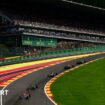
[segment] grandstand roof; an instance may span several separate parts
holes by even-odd
[[[90,6],[90,8],[82,5],[74,4],[73,2],[67,3],[69,2],[63,2],[67,0],[26,0],[28,1],[24,0],[1,0],[0,7],[3,8],[7,8],[5,7],[10,8],[14,9],[13,8],[17,9],[28,10],[32,11],[35,10],[48,11],[53,10],[55,12],[54,10],[58,10],[57,11],[59,10],[63,12],[70,12],[68,11],[72,12],[71,11],[75,12],[79,11],[79,12],[81,11],[82,12],[86,11],[84,12],[87,13],[89,12],[93,14],[99,13],[102,12],[100,13],[105,13],[105,11],[99,10],[95,8],[91,8]]]
[[[105,24],[103,20],[104,20],[105,16],[105,11],[100,9],[95,8],[82,5],[76,4],[72,2],[68,3],[69,2],[64,2],[64,0],[26,0],[28,1],[24,0],[1,0],[0,7],[0,9],[4,9],[5,11],[5,9],[9,11],[9,10],[14,12],[14,10],[17,14],[19,12],[24,13],[33,14],[37,15],[36,14],[47,17],[59,18],[63,20],[63,19],[68,20],[71,18],[75,18],[77,20],[81,20],[85,19],[85,21],[95,23],[101,24]]]

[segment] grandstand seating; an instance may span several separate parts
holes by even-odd
[[[53,24],[49,24],[41,22],[37,22],[25,21],[20,19],[20,20],[17,19],[16,21],[14,18],[14,23],[19,25],[24,26],[36,27],[50,29],[58,30],[63,31],[61,30],[65,31],[78,32],[79,33],[90,34],[103,35],[105,34],[101,31],[99,31],[91,29],[88,29],[84,28],[86,29],[79,27],[65,26],[61,26]]]
[[[67,31],[81,33],[88,34],[103,35],[105,34],[105,33],[104,29],[101,28],[100,30],[98,26],[98,29],[94,28],[95,27],[89,24],[88,26],[86,23],[84,27],[84,23],[80,22],[80,23],[78,22],[72,23],[72,21],[68,23],[70,24],[64,25],[62,24],[64,23],[58,24],[57,25],[55,20],[54,22],[56,23],[50,23],[46,21],[43,20],[45,19],[38,19],[42,21],[37,21],[35,16],[31,18],[31,16],[27,18],[27,15],[24,14],[23,16],[15,14],[9,13],[5,11],[1,11],[6,15],[12,19],[15,25],[25,26],[37,28],[54,29],[53,30]]]
[[[105,43],[105,37],[103,36],[98,35],[100,36],[96,36],[96,34],[92,35],[93,34],[85,34],[81,33],[83,34],[79,33],[74,32],[76,33],[74,33],[69,31],[67,32],[61,32],[63,31],[57,32],[53,30],[54,31],[51,30],[47,31],[49,30],[45,31],[47,30],[33,29],[24,29],[23,33],[26,34],[33,35],[31,34],[42,36],[49,36],[47,37],[51,36],[49,37],[62,38],[66,38],[67,39],[68,38],[74,40],[82,40],[94,42],[101,43]]]

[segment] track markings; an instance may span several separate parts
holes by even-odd
[[[56,65],[57,64],[62,63],[62,61],[57,61],[55,62],[51,62],[44,66],[45,67],[40,67],[37,69],[32,69],[28,71],[25,71],[21,73],[18,73],[20,74],[16,76],[0,84],[0,88],[2,88],[6,86],[12,82],[22,77],[31,73],[45,68]]]
[[[47,97],[48,97],[50,101],[56,105],[59,105],[54,101],[53,96],[53,95],[50,88],[51,86],[54,82],[65,74],[78,68],[85,65],[98,60],[103,58],[99,58],[95,60],[93,60],[88,62],[75,67],[70,69],[70,70],[65,71],[59,74],[46,83],[45,87],[44,88],[45,93]],[[100,54],[101,54],[101,53],[100,52]],[[88,56],[89,56],[89,55],[88,54]],[[90,56],[91,56],[91,55],[90,54]],[[82,58],[82,57],[81,56],[81,58]]]

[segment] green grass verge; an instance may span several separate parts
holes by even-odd
[[[54,95],[54,100],[60,105],[105,105],[105,59],[100,59],[102,60],[98,60],[92,63],[90,63],[75,70],[65,74],[63,77],[61,77],[57,80],[51,85],[51,90]]]

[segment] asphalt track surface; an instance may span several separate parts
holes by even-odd
[[[45,94],[44,89],[44,87],[46,83],[47,82],[51,79],[50,78],[46,78],[46,79],[42,81],[39,85],[37,89],[33,90],[35,91],[30,90],[31,96],[32,97],[28,100],[23,100],[25,99],[19,100],[18,100],[13,104],[16,105],[54,105],[48,98]],[[79,59],[77,58],[82,59],[80,58],[85,57],[83,55],[80,55],[80,57],[75,56],[76,59]],[[97,58],[91,56],[88,60],[89,61]],[[70,62],[71,59],[72,61],[71,57],[68,57]],[[67,60],[67,58],[62,59],[65,60]],[[10,105],[9,102],[8,105]],[[86,57],[87,57],[89,56],[85,56]],[[1,69],[4,70],[6,69]],[[102,57],[101,55],[100,57]],[[58,60],[57,58],[56,60]],[[61,60],[60,58],[59,60]]]
[[[51,78],[49,80],[49,78],[45,80],[40,84],[39,88],[34,91],[30,91],[32,95],[32,97],[28,100],[23,100],[19,101],[15,104],[13,105],[54,105],[46,96],[44,91],[44,87],[45,85]],[[89,61],[93,58],[92,57],[88,59]]]
[[[84,55],[70,56],[69,57],[55,58],[46,60],[36,61],[24,63],[9,65],[5,66],[1,66],[0,69],[0,88],[2,88],[6,86],[13,81],[15,81],[15,80],[20,78],[24,76],[24,75],[28,75],[27,74],[35,71],[36,68],[36,71],[42,69],[40,68],[44,68],[51,65],[52,64],[56,64],[57,62],[60,63],[60,61],[64,61],[73,59],[77,57],[77,58],[80,57],[78,58],[85,56],[89,56],[86,54]]]
[[[8,83],[8,79],[9,81],[15,77],[16,80],[16,76],[21,76],[19,75],[27,74],[33,72],[36,68],[36,70],[40,70],[43,66],[43,68],[47,66],[48,65],[54,64],[58,62],[61,62],[59,61],[54,61],[50,62],[44,63],[28,66],[18,68],[14,68],[7,70],[2,70],[4,71],[0,70],[0,87],[6,86]],[[17,77],[17,79],[18,79],[18,78]],[[3,86],[3,84],[4,84],[4,85]]]
[[[51,79],[47,79],[43,81],[39,86],[40,87],[34,90],[35,91],[30,90],[31,96],[32,97],[28,100],[23,99],[16,102],[14,105],[55,105],[52,103],[51,102],[46,96],[44,91],[44,87],[46,83],[47,82]]]

